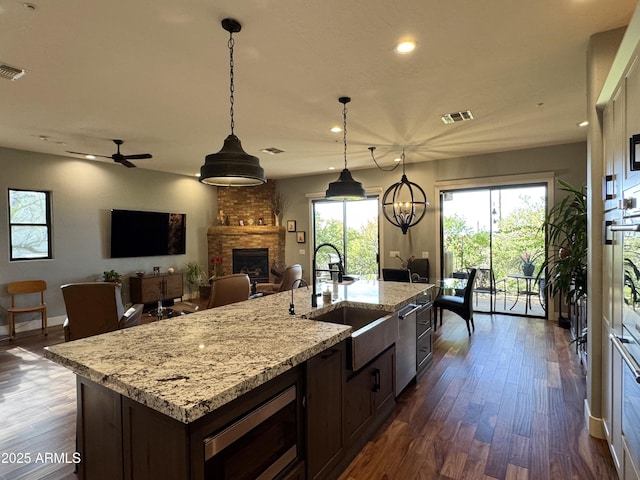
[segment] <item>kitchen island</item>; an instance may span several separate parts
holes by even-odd
[[[351,334],[351,326],[315,321],[308,318],[346,305],[392,313],[426,293],[430,285],[361,281],[337,287],[337,298],[331,304],[312,309],[310,299],[311,291],[304,288],[293,291],[296,315],[288,315],[291,293],[285,292],[50,347],[45,352],[46,357],[72,370],[78,377],[78,442],[83,461],[80,466],[81,478],[152,478],[162,472],[171,478],[161,461],[155,469],[150,461],[158,462],[158,452],[166,451],[160,458],[178,453],[181,459],[170,464],[180,478],[207,478],[201,467],[191,468],[195,461],[205,463],[201,444],[207,434],[286,388],[293,386],[297,394],[292,402],[301,416],[305,384],[304,366],[308,360],[344,342]],[[95,443],[105,444],[105,438],[114,438],[109,452],[102,452]],[[104,463],[114,462],[116,471],[100,476]],[[98,438],[91,438],[90,429],[102,429]],[[136,426],[151,433],[147,436],[134,432]],[[301,442],[296,457],[304,459]],[[296,429],[304,428],[302,417],[296,423]],[[161,418],[165,425],[159,427],[152,422]],[[123,465],[124,474],[114,477]],[[166,438],[177,438],[168,446]],[[159,445],[153,440],[164,439]],[[143,477],[145,469],[151,473]]]

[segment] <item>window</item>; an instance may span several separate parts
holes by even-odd
[[[338,202],[331,200],[313,200],[314,234],[314,247],[323,243],[330,243],[337,247],[343,256],[345,264],[345,273],[352,275],[357,275],[361,278],[377,279],[379,270],[378,259],[379,229],[378,222],[379,205],[378,198],[374,196],[360,201],[348,201]],[[330,249],[323,249],[318,252],[317,265],[327,269],[329,264],[337,261]]]
[[[50,192],[9,189],[9,232],[10,260],[52,259],[51,242],[51,219]]]

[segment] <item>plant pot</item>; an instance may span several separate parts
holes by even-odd
[[[202,299],[208,299],[210,295],[211,286],[209,285],[200,285],[199,288],[199,297]]]
[[[533,264],[523,264],[522,267],[522,271],[525,276],[533,276],[535,269],[535,265]]]

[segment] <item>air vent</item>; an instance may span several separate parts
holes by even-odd
[[[284,151],[274,147],[269,147],[271,148],[266,148],[261,150],[261,152],[266,153],[272,155],[276,155],[284,152]]]
[[[22,77],[26,72],[26,70],[8,65],[0,62],[0,77],[6,79],[14,81]]]
[[[474,118],[471,112],[468,109],[467,111],[463,111],[445,114],[441,118],[444,124],[449,124],[470,120]]]

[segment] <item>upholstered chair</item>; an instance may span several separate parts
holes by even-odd
[[[104,333],[140,324],[142,314],[143,304],[137,304],[125,311],[123,305],[120,284],[111,282],[88,282],[67,284],[61,287],[66,309],[67,317],[63,325],[65,341],[69,341]]]
[[[294,281],[302,279],[302,266],[299,264],[294,264],[287,267],[282,276],[282,281],[279,283],[259,283],[256,285],[257,289],[257,293],[270,294],[290,290],[294,283]]]
[[[233,274],[224,276],[218,277],[212,281],[210,294],[207,308],[213,308],[250,299],[250,281],[247,274]]]

